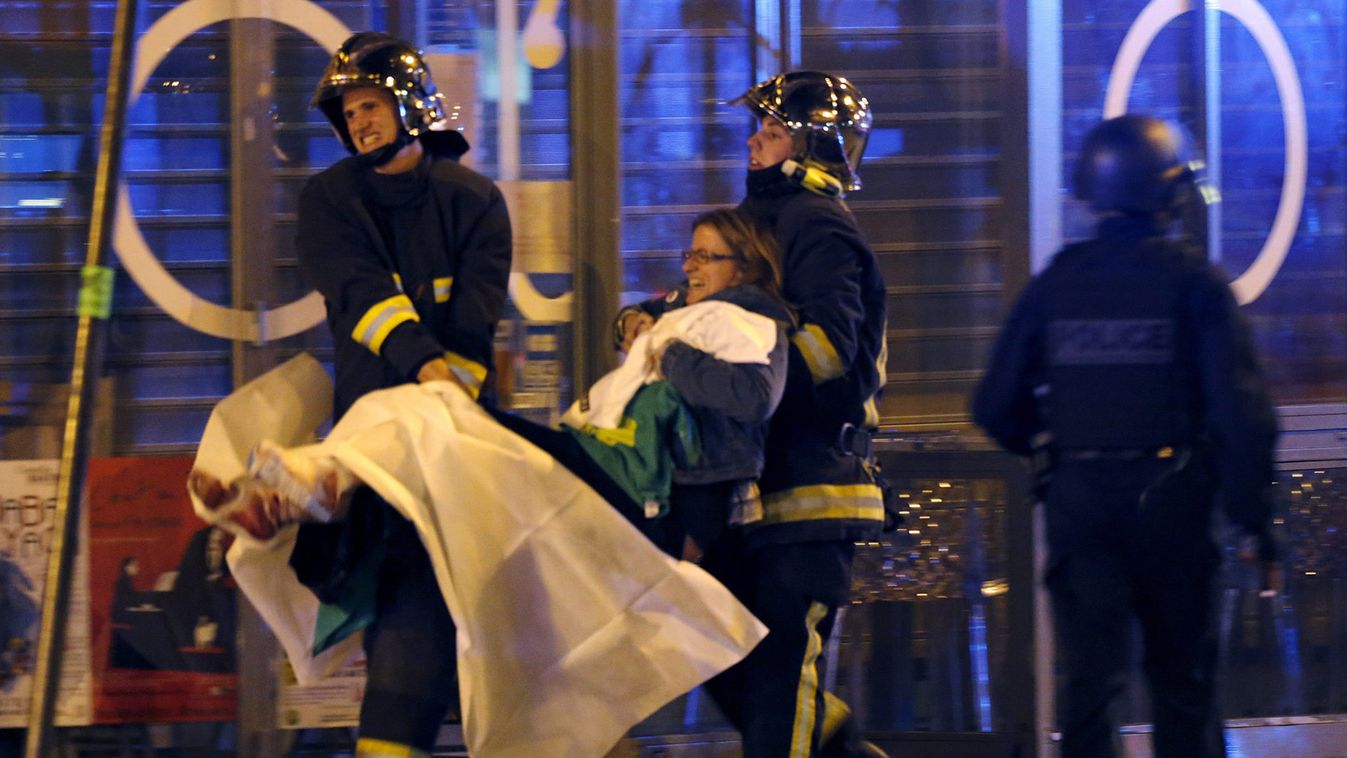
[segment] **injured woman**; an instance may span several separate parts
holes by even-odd
[[[208,423],[188,487],[198,515],[239,535],[228,557],[234,577],[281,642],[301,683],[314,681],[357,654],[362,601],[321,602],[290,567],[298,524],[344,520],[354,492],[367,486],[410,521],[427,550],[443,597],[456,626],[464,739],[473,756],[602,756],[632,726],[672,699],[739,661],[766,631],[721,585],[682,556],[694,560],[727,524],[751,521],[760,510],[753,482],[761,471],[767,423],[784,387],[790,310],[780,297],[780,267],[766,235],[732,209],[699,215],[684,260],[686,305],[666,312],[635,340],[623,365],[601,379],[566,413],[558,430],[483,408],[453,382],[410,384],[368,394],[355,403],[321,443],[306,445],[331,404],[326,374],[312,359],[302,355],[223,399]]]

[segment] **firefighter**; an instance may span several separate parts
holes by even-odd
[[[1114,706],[1127,681],[1132,623],[1138,620],[1145,651],[1144,667],[1152,699],[1154,755],[1164,758],[1225,756],[1213,683],[1217,660],[1215,584],[1220,555],[1210,535],[1213,504],[1220,501],[1229,520],[1247,535],[1245,557],[1264,563],[1275,583],[1274,549],[1268,532],[1276,420],[1245,325],[1225,279],[1197,253],[1165,235],[1200,192],[1177,130],[1152,116],[1128,115],[1104,121],[1087,134],[1074,177],[1074,191],[1099,217],[1096,237],[1064,248],[1022,294],[1001,334],[973,401],[973,419],[1007,450],[1046,461],[1039,493],[1045,506],[1049,559],[1045,582],[1051,596],[1065,680],[1057,695],[1065,758],[1122,755]]]
[[[778,75],[754,86],[730,104],[748,107],[758,126],[748,141],[747,195],[739,209],[775,234],[782,258],[784,298],[798,311],[799,325],[792,334],[785,392],[769,429],[765,467],[759,483],[762,508],[751,514],[738,507],[734,526],[706,551],[702,563],[771,629],[769,635],[744,661],[708,683],[707,690],[742,735],[745,758],[779,758],[783,756],[881,756],[884,752],[861,738],[857,722],[843,701],[824,690],[824,648],[840,606],[848,600],[855,541],[877,537],[886,517],[882,494],[869,441],[878,421],[876,402],[885,373],[886,291],[874,256],[842,198],[847,191],[860,189],[859,167],[873,119],[868,102],[852,82],[822,71],[796,71]],[[621,310],[614,333],[620,347],[629,344],[662,310],[680,305],[687,295],[681,287],[665,298]]]
[[[360,32],[347,39],[329,62],[310,103],[324,114],[350,155],[310,179],[301,192],[298,211],[298,258],[303,277],[324,296],[335,352],[335,415],[337,419],[364,393],[404,383],[448,379],[479,399],[487,390],[494,328],[503,311],[511,259],[511,228],[503,197],[494,183],[457,162],[469,145],[455,128],[419,51],[399,39],[378,32]],[[350,619],[350,629],[365,623],[368,683],[361,706],[357,757],[429,755],[440,726],[456,700],[455,630],[414,527],[369,491],[358,491],[345,521],[302,525],[292,561],[301,579],[325,601],[336,605],[373,586],[373,617]]]

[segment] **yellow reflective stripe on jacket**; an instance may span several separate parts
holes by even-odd
[[[393,272],[391,275],[395,285],[400,292],[405,292],[400,275],[396,272]]]
[[[610,428],[598,427],[587,423],[581,431],[610,447],[622,446],[635,448],[636,444],[636,434],[638,426],[636,420],[629,417],[623,417],[621,424],[618,428]]]
[[[815,384],[819,384],[838,377],[844,373],[844,368],[836,349],[821,327],[815,324],[805,324],[792,336],[792,341],[800,352],[805,360]]]
[[[449,301],[454,278],[450,277],[441,277],[433,279],[434,297],[434,302],[442,304]]]
[[[410,300],[406,295],[398,294],[376,304],[367,310],[353,329],[352,338],[364,345],[374,354],[379,355],[384,341],[395,327],[407,321],[420,321]]]
[[[478,397],[487,374],[487,368],[481,364],[450,351],[445,351],[445,359],[450,369],[460,381],[468,388],[474,399]]]
[[[850,707],[838,697],[831,692],[825,690],[823,694],[824,706],[824,714],[820,744],[827,744],[836,735],[843,724],[850,715]]]
[[[807,637],[806,648],[800,671],[790,749],[788,754],[790,758],[808,758],[812,753],[812,739],[817,716],[817,701],[819,685],[817,661],[822,652],[823,644],[816,627],[828,613],[828,606],[815,600],[811,604],[805,620]]]
[[[887,332],[882,336],[880,352],[876,359],[875,365],[878,381],[876,393],[866,400],[864,404],[865,420],[866,427],[873,429],[880,425],[880,416],[877,404],[878,395],[887,382],[887,365],[888,357]]]
[[[809,485],[763,495],[764,517],[760,524],[790,523],[826,519],[884,520],[882,491],[879,486],[872,484],[853,484],[849,485]]]
[[[864,403],[865,425],[867,429],[876,429],[880,424],[880,416],[877,405],[877,397],[873,396]]]
[[[355,758],[429,758],[429,754],[417,748],[405,744],[365,737],[361,737],[357,741],[355,752]]]

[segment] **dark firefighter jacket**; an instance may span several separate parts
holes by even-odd
[[[843,448],[845,424],[868,431],[878,424],[877,398],[884,380],[886,293],[874,254],[861,236],[849,211],[840,201],[816,195],[790,182],[777,166],[749,172],[749,192],[739,209],[774,231],[782,255],[784,299],[797,310],[799,326],[791,334],[785,391],[769,429],[765,469],[760,481],[765,518],[748,531],[753,543],[869,538],[878,532],[884,521],[883,494],[864,456]],[[667,296],[635,306],[655,315],[684,303],[680,289]]]
[[[511,226],[502,196],[491,181],[452,160],[427,156],[411,173],[380,176],[349,157],[308,180],[299,202],[297,240],[300,268],[306,280],[324,296],[335,349],[335,414],[338,419],[357,398],[370,391],[414,380],[422,364],[442,356],[466,386],[480,391],[491,363],[493,331],[503,309],[511,261]]]

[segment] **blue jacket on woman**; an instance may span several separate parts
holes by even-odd
[[[777,339],[768,364],[734,363],[721,360],[681,342],[670,343],[661,360],[661,373],[676,389],[696,420],[701,444],[701,457],[694,463],[685,463],[674,471],[674,481],[680,484],[697,484],[756,479],[763,470],[768,423],[782,396],[786,380],[789,343],[787,331],[791,317],[784,304],[756,285],[743,285],[729,288],[708,297],[707,301],[724,301],[775,320],[778,324]],[[679,291],[675,302],[681,305],[685,294]]]

